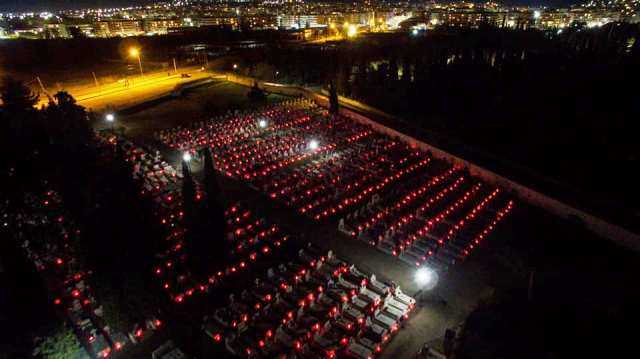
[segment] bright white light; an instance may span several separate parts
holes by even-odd
[[[535,10],[533,14],[534,19],[536,19],[540,18],[541,14],[542,13],[538,10]]]
[[[418,35],[418,29],[414,28],[412,31],[412,33],[414,36]]]
[[[259,121],[259,127],[264,128],[268,127],[267,126],[267,121],[263,119]]]
[[[316,150],[318,147],[319,146],[319,142],[317,140],[313,139],[309,142],[308,147],[311,150]]]
[[[115,118],[114,114],[110,113],[105,116],[105,120],[108,122],[114,122]]]
[[[557,32],[557,34],[561,34],[562,33],[562,29],[558,29]]]
[[[435,285],[436,275],[434,271],[428,268],[422,267],[416,271],[414,279],[417,284],[423,288],[427,287],[431,287]]]
[[[347,36],[350,37],[355,37],[357,34],[357,27],[354,25],[349,25],[347,31]]]
[[[184,152],[182,157],[185,162],[190,162],[192,158],[191,154],[188,152]]]

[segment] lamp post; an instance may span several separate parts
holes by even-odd
[[[437,283],[437,273],[431,269],[426,267],[421,267],[415,272],[414,276],[414,280],[418,287],[418,290],[415,295],[417,297],[421,297],[425,290],[429,290],[434,288]],[[418,298],[415,299],[418,300]]]
[[[144,75],[142,66],[141,62],[140,51],[138,48],[131,48],[129,51],[129,55],[132,57],[137,58],[141,75],[142,76]]]
[[[182,157],[183,161],[187,164],[187,168],[188,166],[189,170],[191,170],[190,165],[190,161],[192,160],[192,156],[191,156],[190,152],[187,151],[183,153]]]
[[[311,139],[308,144],[308,148],[312,151],[315,151],[319,146],[319,142],[315,139]]]
[[[110,123],[111,131],[114,132],[114,128],[115,116],[113,113],[109,113],[105,115],[105,121],[109,123]]]

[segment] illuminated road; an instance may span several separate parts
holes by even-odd
[[[210,73],[201,70],[200,68],[195,67],[193,68],[183,69],[177,74],[167,75],[167,72],[156,73],[130,79],[127,87],[124,81],[120,81],[115,83],[101,86],[98,88],[93,87],[75,88],[66,88],[64,90],[70,93],[76,99],[77,103],[91,110],[98,111],[102,110],[107,107],[116,109],[129,106],[156,98],[170,92],[179,84],[206,78],[211,77]],[[39,107],[48,103],[48,99],[43,96],[37,106]],[[189,74],[190,77],[183,78],[181,74]]]
[[[344,36],[337,34],[339,35],[327,36],[317,39],[307,41],[307,43],[316,44],[320,44],[324,43],[329,42],[339,41],[344,39]]]

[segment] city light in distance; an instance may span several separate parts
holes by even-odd
[[[262,119],[259,122],[259,127],[262,128],[266,128],[268,124],[266,120]]]
[[[192,157],[190,153],[188,152],[184,152],[182,157],[184,161],[188,163],[189,162],[191,161]]]
[[[105,120],[108,122],[114,122],[115,118],[114,114],[112,113],[108,113],[107,115],[106,113]]]
[[[541,12],[539,10],[535,10],[533,14],[534,19],[537,19],[541,17]]]
[[[311,150],[316,150],[319,146],[319,142],[315,139],[313,139],[309,141],[308,148]]]

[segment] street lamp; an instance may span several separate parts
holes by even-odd
[[[142,76],[144,75],[142,66],[141,62],[140,51],[138,48],[133,47],[129,49],[129,55],[134,58],[137,58],[141,75]]]
[[[105,115],[105,121],[109,123],[110,123],[111,129],[113,133],[115,119],[115,115],[113,113],[109,113]]]
[[[317,140],[313,139],[309,141],[308,146],[309,149],[312,150],[312,151],[317,149],[319,145],[319,142]]]
[[[435,285],[437,281],[437,274],[431,269],[424,267],[420,267],[416,272],[414,276],[414,280],[418,286],[422,289],[432,289]]]
[[[258,122],[260,128],[266,128],[268,124],[266,120],[262,119]]]
[[[190,153],[188,152],[184,152],[182,157],[185,162],[189,163],[191,161],[192,157]]]
[[[236,70],[237,70],[238,66],[238,65],[234,63],[233,65],[233,69]]]

